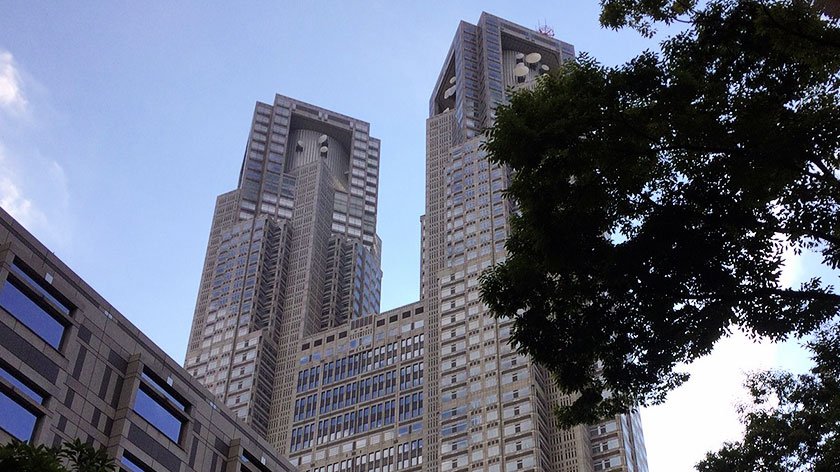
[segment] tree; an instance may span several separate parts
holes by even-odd
[[[113,459],[109,458],[106,451],[102,448],[96,449],[92,446],[77,439],[66,442],[59,448],[49,448],[42,445],[37,446],[16,440],[0,447],[0,470],[4,471],[31,472],[113,472],[116,467]]]
[[[815,365],[808,374],[796,376],[786,372],[765,371],[751,375],[745,384],[752,398],[751,404],[740,407],[741,420],[745,427],[744,439],[739,442],[727,443],[718,452],[710,453],[697,467],[700,472],[745,472],[762,471],[775,472],[798,471],[830,472],[840,470],[840,324],[835,323],[820,331],[807,345]]]
[[[685,22],[686,30],[661,43],[661,54],[647,51],[620,67],[606,67],[584,54],[547,76],[532,89],[515,93],[508,104],[498,108],[495,125],[487,132],[486,149],[491,160],[513,169],[508,195],[519,207],[506,245],[508,258],[482,275],[482,299],[496,316],[513,318],[512,344],[548,369],[564,392],[576,394],[577,400],[557,413],[564,425],[593,422],[632,407],[663,402],[666,394],[688,378],[674,368],[709,353],[716,342],[736,327],[754,336],[778,340],[805,335],[839,312],[840,294],[816,276],[794,289],[780,285],[785,250],[818,252],[827,268],[838,269],[840,262],[840,27],[803,0],[711,0],[698,10],[693,2],[677,0],[604,0],[601,20],[608,27],[631,26],[648,35],[656,22]]]
[[[67,472],[61,464],[57,453],[54,449],[48,448],[43,445],[34,446],[20,441],[15,441],[0,447],[0,470],[9,471],[32,472]]]

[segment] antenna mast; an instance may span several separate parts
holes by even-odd
[[[549,26],[544,19],[542,23],[538,23],[537,32],[543,35],[553,38],[555,35],[553,27]]]

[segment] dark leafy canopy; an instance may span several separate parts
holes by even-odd
[[[15,441],[0,447],[0,470],[7,471],[32,472],[64,472],[66,471],[61,464],[58,457],[57,451],[42,445],[36,446],[17,441]]]
[[[741,419],[745,427],[744,439],[740,442],[725,444],[720,451],[709,454],[697,467],[700,472],[751,472],[755,471],[782,472],[796,471],[833,472],[840,470],[840,324],[836,323],[821,331],[808,346],[815,366],[808,375],[795,376],[786,372],[763,372],[751,375],[746,382],[753,403],[740,408]]]
[[[487,272],[482,279],[482,298],[497,316],[515,318],[512,340],[518,350],[550,369],[563,391],[580,393],[578,399],[559,413],[566,425],[587,422],[622,411],[635,404],[654,404],[688,378],[674,368],[708,353],[733,325],[751,334],[778,340],[807,333],[838,312],[840,294],[816,277],[794,289],[783,288],[779,280],[786,248],[813,250],[823,255],[825,267],[840,267],[840,30],[804,1],[712,0],[701,11],[689,10],[690,28],[662,44],[662,54],[646,52],[621,67],[609,68],[584,55],[498,109],[496,125],[488,131],[486,147],[491,159],[514,169],[508,193],[518,204],[522,215],[513,219],[506,261]],[[643,4],[649,2],[614,0],[606,4]]]
[[[680,18],[692,10],[697,5],[697,0],[601,0],[602,12],[600,16],[601,25],[614,29],[625,27],[632,27],[645,36],[650,37],[654,32],[654,22],[663,22],[667,24],[684,21]]]
[[[113,459],[109,458],[105,449],[96,449],[92,446],[76,439],[70,442],[66,442],[59,448],[49,448],[42,445],[36,446],[18,441],[0,446],[0,471],[33,472],[113,472],[116,468]]]

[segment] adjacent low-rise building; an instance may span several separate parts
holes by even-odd
[[[0,208],[0,443],[5,444],[14,439],[52,446],[77,438],[108,450],[124,470],[134,472],[278,472],[295,471],[294,467],[203,387],[8,214]]]

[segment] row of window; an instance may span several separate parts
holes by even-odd
[[[293,420],[296,421],[303,420],[315,416],[318,402],[317,398],[317,394],[313,394],[300,398],[296,399],[293,414]]]
[[[354,382],[348,385],[343,385],[321,393],[319,413],[327,413],[334,410],[354,405],[357,403],[379,398],[381,396],[394,393],[396,389],[396,370],[391,371]]]
[[[399,402],[399,421],[409,420],[416,417],[422,416],[423,412],[423,391],[400,397]]]
[[[299,371],[298,375],[296,391],[299,393],[305,391],[318,387],[319,383],[320,366],[316,366],[311,368]]]
[[[325,364],[324,369],[324,386],[339,381],[359,373],[393,364],[396,360],[397,352],[397,347],[396,343],[391,343],[385,346],[382,346],[353,355]]]
[[[404,390],[422,385],[424,369],[423,362],[419,362],[409,366],[407,366],[400,369],[400,390]]]
[[[354,434],[393,424],[395,420],[395,401],[391,400],[364,408],[360,408],[357,412],[351,412],[318,422],[317,444],[320,444]]]
[[[0,307],[53,348],[60,351],[66,329],[70,324],[69,318],[73,309],[72,305],[46,281],[21,264],[18,260],[14,260],[8,276],[0,290]],[[28,441],[32,439],[40,414],[37,405],[43,405],[46,399],[46,393],[24,375],[8,366],[0,364],[0,406],[0,429],[21,441]]]
[[[422,464],[423,448],[423,439],[418,439],[374,452],[313,469],[312,472],[390,472],[405,469]]]
[[[617,457],[613,457],[594,461],[593,466],[593,471],[601,471],[609,469],[613,467],[619,466],[621,463],[620,457],[615,456]]]
[[[421,357],[424,353],[424,334],[420,332],[420,334],[400,340],[400,345],[401,353],[400,357],[403,361],[417,357]]]
[[[365,432],[372,429],[393,424],[395,420],[395,401],[393,400],[361,408],[357,411],[338,415],[318,422],[316,431],[315,422],[292,429],[290,444],[290,451],[294,452],[311,447],[315,443],[320,444],[354,434]]]
[[[394,370],[354,382],[348,385],[343,385],[321,392],[319,403],[315,394],[296,399],[293,415],[295,422],[315,416],[316,406],[318,413],[322,414],[376,398],[394,393],[396,389],[396,371]],[[423,363],[419,362],[400,369],[400,388],[403,390],[422,385],[423,379]],[[419,408],[422,413],[422,393],[419,393]],[[418,399],[415,392],[415,405]],[[416,411],[417,407],[412,409]]]
[[[321,376],[321,366],[316,366],[299,371],[298,375],[296,391],[300,393],[316,388],[322,380],[323,385],[327,385],[379,368],[390,365],[396,362],[398,352],[402,350],[401,359],[405,360],[418,356],[422,356],[424,349],[423,335],[422,334],[401,340],[399,350],[396,342],[355,354],[350,355],[323,365],[323,380]],[[301,360],[301,365],[309,362],[309,356],[304,356]]]

